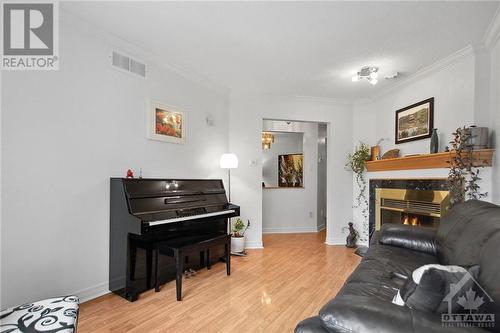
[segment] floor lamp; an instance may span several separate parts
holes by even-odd
[[[228,154],[223,154],[220,159],[220,168],[229,170],[228,171],[228,194],[229,192],[228,198],[229,202],[231,202],[231,175],[230,170],[238,167],[238,159],[236,155],[231,153],[226,153]]]

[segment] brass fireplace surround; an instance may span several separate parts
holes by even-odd
[[[411,213],[436,217],[442,218],[446,214],[449,203],[449,191],[418,190],[408,189],[376,188],[375,193],[375,229],[379,231],[382,223],[381,218],[381,210],[383,209],[407,213]]]

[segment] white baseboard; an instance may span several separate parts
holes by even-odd
[[[319,232],[325,229],[326,229],[326,224],[321,224],[323,225],[319,225],[317,228],[317,232]]]
[[[280,227],[278,228],[263,228],[263,232],[264,234],[271,233],[314,233],[318,232],[318,228],[316,227]]]
[[[263,249],[263,246],[262,241],[246,241],[245,244],[245,249]]]
[[[106,281],[94,286],[77,291],[73,293],[73,294],[77,295],[80,299],[80,303],[82,303],[96,298],[103,295],[110,293],[108,280]]]
[[[345,239],[333,238],[327,238],[325,242],[325,244],[330,245],[345,245],[346,243]]]

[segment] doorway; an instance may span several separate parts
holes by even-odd
[[[326,228],[327,208],[327,123],[286,120],[278,120],[264,119],[262,125],[262,187],[263,233],[303,233],[318,232]]]

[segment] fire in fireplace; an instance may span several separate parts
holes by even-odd
[[[421,226],[421,224],[417,215],[408,214],[404,213],[403,216],[402,221],[403,219],[402,223],[406,225],[419,226]]]
[[[379,230],[382,224],[387,223],[394,223],[433,228],[437,228],[441,217],[445,215],[449,201],[449,191],[418,190],[396,189],[382,189],[376,189],[376,201],[375,224],[376,230]]]

